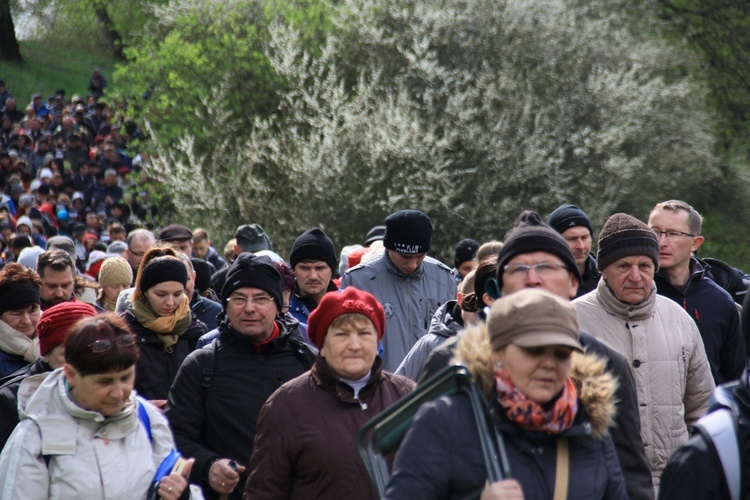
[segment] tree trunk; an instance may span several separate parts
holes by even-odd
[[[9,0],[0,0],[0,60],[7,61],[21,62],[22,58],[18,42],[16,38],[15,30],[13,20],[11,14]]]
[[[97,17],[102,24],[105,37],[110,47],[115,58],[124,61],[125,57],[123,52],[124,46],[122,39],[119,33],[115,30],[114,25],[105,7],[99,4],[95,10]],[[7,0],[0,0],[1,2]]]

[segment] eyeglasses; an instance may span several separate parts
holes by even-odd
[[[525,278],[532,268],[538,276],[543,278],[553,276],[558,271],[567,267],[563,264],[559,263],[541,263],[533,265],[513,264],[506,265],[502,268],[513,278],[518,279]]]
[[[87,346],[95,353],[102,353],[110,350],[113,344],[115,344],[119,347],[127,347],[135,344],[135,335],[131,334],[124,334],[126,335],[117,336],[114,340],[106,339],[97,340]]]
[[[228,297],[227,301],[232,305],[238,308],[245,308],[249,300],[253,303],[256,307],[265,307],[269,306],[273,299],[272,297],[265,295],[252,297],[236,296]]]
[[[654,228],[650,228],[656,233],[657,240],[661,238],[663,234],[668,240],[672,239],[676,239],[680,237],[695,237],[696,235],[685,232],[672,230],[666,231],[662,231]]]

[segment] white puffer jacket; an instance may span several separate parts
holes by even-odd
[[[641,433],[652,472],[653,485],[657,491],[661,473],[672,453],[689,439],[688,427],[694,424],[705,412],[714,387],[714,383],[699,330],[688,314],[676,302],[656,294],[655,284],[646,300],[636,305],[625,304],[616,298],[604,281],[600,279],[597,289],[573,301],[578,313],[580,328],[591,333],[616,349],[628,359],[635,380],[641,426]]]
[[[73,403],[67,393],[63,371],[59,369],[51,373],[34,376],[22,382],[18,395],[21,420],[0,455],[0,498],[36,500],[51,499],[145,499],[157,468],[174,446],[171,432],[164,417],[149,403],[144,404],[149,416],[153,444],[138,416],[135,393],[131,392],[131,402],[119,413],[106,419],[98,412],[84,410]]]

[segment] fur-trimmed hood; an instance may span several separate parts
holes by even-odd
[[[615,414],[615,393],[619,382],[605,370],[606,360],[596,355],[574,352],[570,374],[578,393],[579,399],[584,408],[592,426],[592,435],[596,438],[603,436],[612,425]],[[493,362],[491,357],[492,351],[485,324],[467,328],[458,341],[455,355],[452,362],[464,364],[487,396],[494,394],[495,383]]]

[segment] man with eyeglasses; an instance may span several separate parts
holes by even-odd
[[[296,321],[285,321],[282,313],[281,277],[270,259],[247,252],[239,255],[229,267],[221,296],[226,319],[217,329],[218,337],[208,345],[191,353],[183,363],[169,392],[166,414],[171,424],[177,446],[182,455],[197,458],[190,476],[191,482],[201,485],[207,499],[226,495],[231,499],[240,499],[249,472],[244,468],[250,458],[259,412],[268,397],[283,384],[310,369],[318,355],[314,348],[306,344]]]
[[[660,267],[654,278],[659,294],[671,299],[684,308],[693,319],[701,334],[713,377],[717,385],[739,379],[745,366],[744,345],[740,329],[739,313],[731,296],[705,274],[704,269],[694,255],[704,242],[704,238],[701,234],[702,217],[695,209],[683,201],[671,200],[656,204],[649,215],[648,224],[656,233],[659,243]]]
[[[657,294],[653,280],[660,261],[660,246],[654,231],[642,222],[626,214],[618,213],[608,218],[599,235],[597,261],[602,276],[596,289],[573,302],[578,312],[580,327],[589,331],[624,355],[629,362],[635,382],[643,443],[651,471],[654,493],[658,494],[661,473],[671,454],[689,439],[689,428],[706,412],[709,398],[715,386],[699,331],[684,309],[672,301]]]
[[[543,222],[537,213],[532,211],[523,211],[519,216],[515,225],[504,237],[504,244],[497,257],[497,269],[494,277],[485,284],[486,293],[494,299],[512,294],[527,288],[539,288],[569,300],[575,297],[580,277],[576,261],[568,245],[561,235]],[[581,331],[580,342],[588,352],[596,353],[607,361],[606,370],[620,382],[615,396],[618,402],[614,425],[610,430],[630,498],[654,499],[649,467],[640,435],[640,429],[634,383],[625,358],[609,346],[597,340],[592,334]],[[420,384],[429,377],[429,372],[436,374],[447,361],[453,357],[458,337],[452,337],[430,354],[418,379]]]

